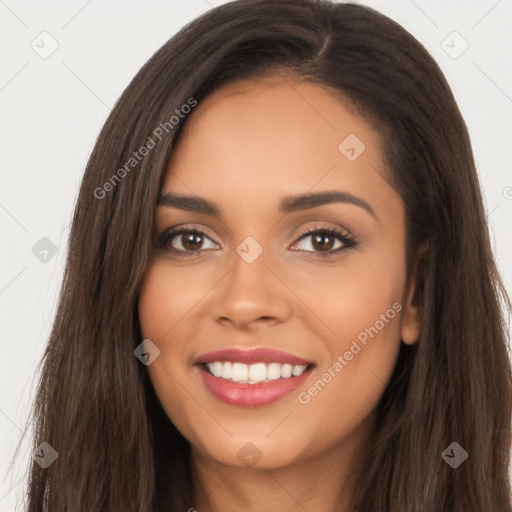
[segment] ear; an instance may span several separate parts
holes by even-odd
[[[416,343],[419,337],[422,323],[421,312],[421,302],[420,297],[423,284],[428,254],[428,245],[421,245],[417,252],[413,267],[409,280],[404,301],[404,311],[402,316],[401,335],[401,340],[408,345],[412,345]]]

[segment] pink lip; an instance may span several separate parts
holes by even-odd
[[[224,379],[215,377],[208,372],[204,364],[197,364],[203,382],[207,389],[216,397],[223,402],[230,405],[250,407],[262,406],[276,401],[291,393],[299,387],[308,378],[314,367],[310,367],[299,376],[286,379],[280,379],[254,384],[237,383]]]
[[[303,365],[314,363],[288,353],[268,348],[259,348],[248,350],[244,350],[233,348],[229,348],[216,351],[209,352],[200,356],[195,359],[194,363],[203,363],[219,361],[223,362],[227,361],[234,362],[240,362],[246,364],[251,364],[260,362],[269,363],[275,362],[280,364]]]

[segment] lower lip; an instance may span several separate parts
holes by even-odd
[[[199,372],[206,387],[216,398],[229,405],[251,407],[262,406],[276,401],[288,395],[298,388],[309,376],[313,368],[313,365],[305,371],[299,376],[282,379],[278,379],[267,382],[255,384],[237,383],[211,375],[206,369],[203,364],[199,364]]]

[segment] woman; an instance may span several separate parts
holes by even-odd
[[[509,461],[512,380],[499,299],[507,299],[493,260],[469,136],[446,80],[426,50],[399,25],[368,7],[311,0],[241,0],[212,9],[184,28],[150,59],[126,89],[107,120],[87,165],[75,211],[59,308],[44,357],[41,381],[34,408],[35,448],[46,442],[59,456],[46,467],[33,461],[26,510],[189,511],[247,510],[374,511],[511,511]]]

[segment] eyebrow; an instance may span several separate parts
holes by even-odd
[[[323,192],[311,193],[284,197],[280,203],[279,208],[280,213],[289,213],[337,202],[356,205],[367,211],[375,218],[377,218],[373,209],[367,202],[360,198],[346,192],[340,191],[325,191]],[[201,213],[218,217],[223,216],[223,211],[219,206],[204,198],[193,196],[187,196],[169,192],[161,196],[158,201],[157,206],[170,207],[187,211]]]

